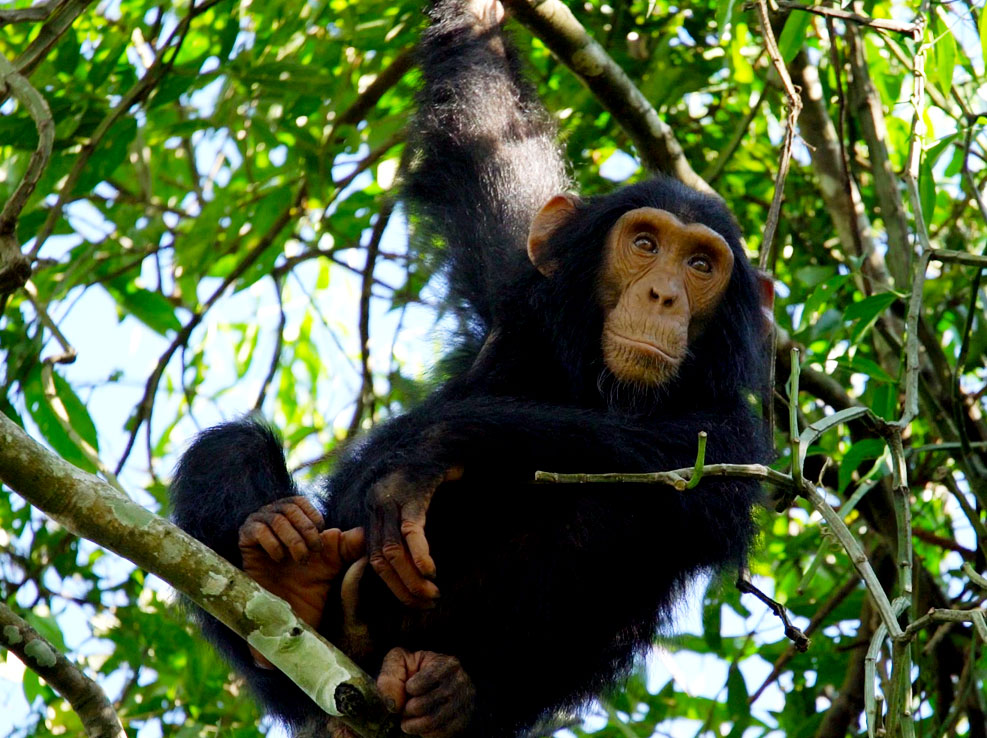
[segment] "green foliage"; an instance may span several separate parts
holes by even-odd
[[[54,151],[16,223],[16,241],[36,259],[29,288],[0,299],[0,409],[69,461],[88,471],[118,470],[124,487],[161,513],[170,466],[197,429],[257,407],[281,428],[302,479],[324,472],[351,435],[419,400],[431,385],[447,326],[440,303],[439,253],[434,244],[406,245],[400,213],[392,218],[372,266],[371,298],[360,307],[371,228],[392,196],[418,76],[407,60],[424,22],[419,2],[319,0],[240,3],[122,1],[89,6],[48,48],[39,22],[2,22],[0,51],[45,99],[55,128]],[[774,311],[782,360],[790,343],[802,348],[801,427],[858,403],[890,422],[901,417],[905,392],[906,320],[923,224],[933,247],[983,255],[987,238],[982,202],[987,158],[983,128],[987,11],[962,1],[931,6],[924,29],[924,98],[913,101],[912,65],[920,46],[911,36],[793,12],[775,24],[780,52],[798,86],[818,77],[817,109],[804,109],[775,243],[767,260],[779,287]],[[682,633],[663,640],[663,656],[637,668],[624,688],[595,702],[578,736],[723,735],[816,736],[843,695],[863,703],[860,683],[847,681],[873,631],[873,612],[849,558],[806,502],[760,512],[763,535],[750,571],[812,634],[810,651],[795,655],[772,614],[724,581],[710,589]],[[0,495],[0,597],[107,689],[127,730],[174,736],[254,736],[267,728],[239,682],[183,623],[162,583],[45,520],[12,495]],[[730,204],[756,257],[773,195],[786,112],[756,14],[741,2],[589,1],[570,7],[670,124],[689,161]],[[912,621],[930,607],[982,608],[986,595],[960,566],[986,570],[987,322],[977,266],[933,260],[921,295],[919,413],[904,433],[917,582]],[[826,488],[893,597],[899,528],[891,502],[892,468],[883,437],[857,421],[833,424],[809,450],[806,475]],[[917,735],[939,735],[955,710],[957,735],[983,735],[985,651],[966,624],[918,634],[910,678]],[[620,154],[636,156],[619,124],[539,41],[519,27],[516,35],[547,107],[558,116],[562,140],[582,192],[607,191]],[[81,725],[64,700],[28,670],[9,726],[13,735],[81,734]],[[0,96],[0,202],[6,202],[28,170],[39,136],[27,105]],[[783,360],[774,408],[780,470],[790,463]],[[914,20],[919,3],[866,2],[852,6],[873,18]],[[865,81],[850,65],[858,41],[883,123],[868,134]],[[79,351],[76,364],[44,364],[70,346]],[[921,153],[912,190],[906,185],[912,145]],[[885,174],[905,205],[888,208]],[[369,310],[369,335],[360,335],[361,310]],[[825,123],[831,147],[813,143]],[[856,714],[841,730],[860,734]],[[2,676],[19,673],[8,654]]]

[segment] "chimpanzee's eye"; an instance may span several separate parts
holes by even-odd
[[[633,244],[639,250],[651,253],[656,253],[658,250],[658,242],[651,236],[642,234],[635,237]]]
[[[708,274],[712,272],[712,265],[711,261],[707,256],[701,255],[694,255],[689,259],[688,263],[690,267],[700,272]]]

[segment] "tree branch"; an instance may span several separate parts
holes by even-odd
[[[150,421],[153,408],[154,397],[161,379],[168,364],[176,351],[189,340],[192,332],[201,322],[207,312],[225,292],[270,246],[279,233],[295,217],[297,209],[304,200],[307,185],[303,182],[297,195],[267,231],[250,250],[239,264],[227,275],[219,286],[200,308],[195,312],[162,355],[146,384],[144,394],[136,407],[127,445],[114,471],[118,476],[130,454],[142,424]]]
[[[288,604],[255,583],[252,579],[175,526],[138,505],[99,478],[78,469],[38,444],[10,419],[0,413],[0,481],[75,535],[82,536],[134,562],[145,570],[158,575],[241,636],[281,670],[330,715],[337,716],[363,736],[400,735],[393,718],[381,702],[372,679],[341,652],[295,616]]]
[[[126,734],[112,705],[101,687],[91,679],[5,604],[0,601],[0,644],[20,659],[29,668],[41,677],[61,696],[68,701],[74,711],[79,717],[89,738],[126,738]]]
[[[915,23],[911,23],[889,19],[873,18],[848,11],[837,7],[821,5],[806,5],[788,0],[775,0],[778,7],[787,10],[803,11],[829,18],[834,18],[861,26],[908,35],[914,39],[921,38],[921,29]]]
[[[22,179],[0,211],[0,299],[24,285],[31,274],[30,260],[22,253],[16,235],[16,225],[20,215],[49,161],[53,145],[55,127],[49,107],[45,99],[17,70],[4,55],[0,54],[0,101],[9,92],[23,105],[34,121],[38,135],[38,144],[31,156]]]
[[[516,18],[544,43],[586,86],[628,134],[646,168],[663,172],[700,191],[712,192],[710,186],[691,167],[669,125],[662,120],[646,98],[598,42],[593,39],[561,0],[504,0],[505,4]]]

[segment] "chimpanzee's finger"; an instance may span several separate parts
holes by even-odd
[[[433,601],[439,597],[438,587],[423,576],[413,561],[411,555],[403,543],[386,543],[382,548],[383,555],[404,586],[416,600],[416,605],[420,607],[427,607],[433,605]]]
[[[400,602],[407,606],[417,608],[427,608],[432,604],[431,600],[421,598],[412,593],[400,575],[386,558],[386,553],[382,550],[370,555],[370,565]]]
[[[423,576],[429,578],[435,578],[436,568],[433,560],[429,552],[429,545],[424,532],[424,527],[426,520],[427,503],[419,500],[413,500],[403,506],[401,512],[401,532],[412,562],[419,573]]]
[[[242,549],[249,548],[259,545],[273,561],[280,563],[284,558],[287,552],[274,532],[267,523],[256,518],[254,514],[249,516],[239,530],[238,546]]]
[[[422,696],[428,693],[439,690],[439,688],[456,682],[455,677],[462,668],[457,658],[436,654],[425,658],[422,668],[407,681],[406,689],[410,696]]]
[[[419,736],[423,738],[452,738],[460,734],[467,724],[467,719],[453,702],[446,702],[435,707],[435,713],[417,717],[403,718],[400,725],[403,732],[409,735]]]
[[[323,516],[308,498],[301,495],[285,498],[281,501],[289,500],[299,507],[320,531],[325,527],[325,524]]]
[[[361,527],[356,527],[342,532],[340,539],[339,546],[341,556],[344,562],[354,562],[363,557],[366,552],[366,538],[364,529]]]
[[[323,531],[320,535],[320,540],[322,545],[321,556],[323,561],[331,571],[337,573],[343,570],[343,563],[340,550],[340,539],[342,531],[338,528],[331,528]]]
[[[279,513],[271,513],[268,524],[288,550],[295,562],[303,562],[308,560],[310,552],[309,546],[291,521],[286,515]]]
[[[343,615],[344,631],[357,627],[365,627],[359,620],[357,613],[359,594],[359,584],[369,562],[368,557],[363,557],[352,564],[345,573],[341,584],[340,595]]]
[[[376,681],[376,685],[389,711],[396,713],[403,709],[406,699],[404,685],[408,678],[410,662],[414,655],[402,648],[392,648],[384,657],[378,677]]]
[[[442,691],[436,690],[417,696],[409,697],[402,714],[404,718],[434,717],[439,711],[443,703],[449,701],[449,695]],[[406,733],[418,735],[419,733],[405,729]],[[402,727],[404,728],[405,719],[402,719]],[[407,685],[404,686],[407,694]]]
[[[309,551],[321,551],[322,543],[320,536],[320,530],[302,507],[293,499],[289,502],[276,503],[275,511],[286,517],[296,531],[302,538]]]
[[[377,513],[377,525],[372,526],[368,545],[370,565],[399,601],[408,606],[418,606],[418,601],[406,586],[385,555],[383,549],[383,543],[380,537],[383,513],[378,508]]]
[[[402,513],[397,506],[382,507],[381,521],[381,552],[392,570],[397,574],[405,588],[419,601],[415,604],[420,607],[427,607],[439,594],[437,586],[423,577],[413,562],[410,554],[405,546],[401,530]]]

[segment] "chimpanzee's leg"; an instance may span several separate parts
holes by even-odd
[[[171,488],[172,516],[177,525],[238,567],[243,567],[238,541],[240,527],[251,514],[280,499],[296,495],[296,488],[287,470],[280,441],[270,428],[256,421],[244,419],[212,428],[201,434],[179,461]],[[206,637],[245,678],[268,712],[297,727],[309,716],[321,714],[321,710],[280,671],[263,668],[256,664],[245,641],[213,617],[189,603],[191,612]]]

